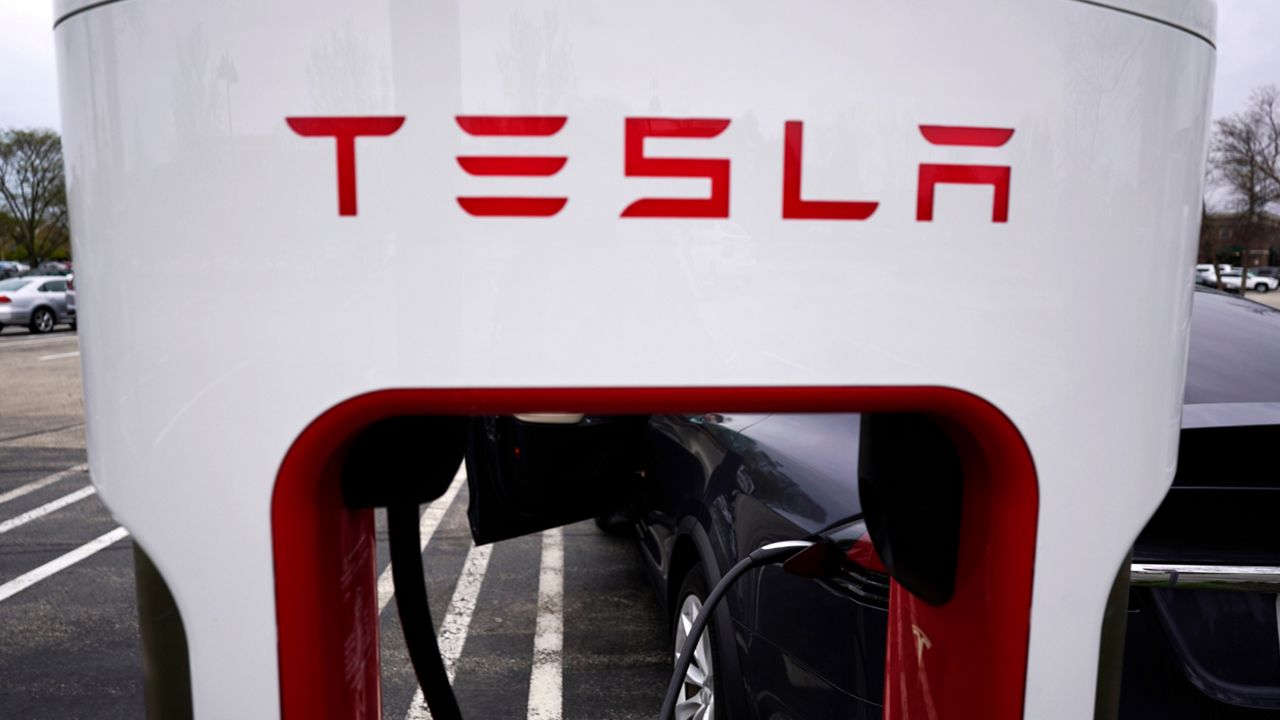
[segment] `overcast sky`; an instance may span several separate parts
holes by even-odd
[[[51,9],[53,0],[1,0],[0,5],[0,127],[60,127],[54,61]],[[1218,61],[1214,111],[1215,117],[1240,110],[1252,89],[1263,84],[1280,84],[1280,0],[1219,0]]]

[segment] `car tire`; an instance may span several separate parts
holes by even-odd
[[[52,331],[56,323],[56,318],[52,310],[46,307],[35,308],[32,314],[29,324],[29,331],[36,334],[44,334]]]
[[[688,703],[697,703],[692,717],[698,720],[725,720],[725,696],[721,688],[721,681],[717,668],[723,667],[718,658],[716,635],[709,622],[698,645],[677,699],[677,709]],[[697,563],[688,570],[676,596],[672,614],[673,660],[677,657],[688,635],[688,630],[709,593],[702,563]],[[681,713],[677,710],[676,717],[682,717]]]
[[[606,534],[619,537],[626,537],[633,522],[627,515],[619,512],[605,514],[599,515],[594,518],[595,523],[600,530]]]
[[[1258,293],[1267,293],[1271,289],[1268,284],[1259,282],[1254,286],[1254,291]]]

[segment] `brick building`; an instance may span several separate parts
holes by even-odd
[[[1211,213],[1206,216],[1202,227],[1197,262],[1219,262],[1252,267],[1267,265],[1272,266],[1280,265],[1280,214],[1264,211],[1253,229],[1247,228],[1239,214],[1223,213]]]

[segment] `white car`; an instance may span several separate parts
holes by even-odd
[[[1277,289],[1280,285],[1280,281],[1275,278],[1260,276],[1250,272],[1246,274],[1245,285],[1247,290],[1261,293],[1265,293]],[[1224,289],[1239,291],[1241,272],[1238,269],[1222,273],[1222,285]]]
[[[33,333],[48,333],[59,323],[67,324],[73,322],[73,316],[69,314],[66,305],[66,278],[62,276],[23,276],[0,281],[0,329],[8,325],[25,325]]]
[[[77,329],[76,312],[76,295],[74,283],[74,275],[70,274],[65,277],[67,282],[65,295],[66,301],[67,315],[70,321],[70,326],[73,331]]]
[[[1195,265],[1195,274],[1196,280],[1199,284],[1213,287],[1217,286],[1219,273],[1239,272],[1239,268],[1231,266],[1227,264],[1218,264],[1203,263]]]

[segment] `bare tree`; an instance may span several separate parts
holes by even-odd
[[[1262,229],[1262,215],[1267,208],[1280,202],[1280,90],[1272,84],[1254,90],[1244,111],[1216,120],[1209,158],[1212,178],[1226,189],[1231,211],[1235,214],[1232,231],[1234,241],[1245,249],[1256,242]],[[1242,252],[1241,293],[1245,288],[1244,256]]]
[[[0,131],[0,208],[13,219],[9,229],[10,239],[19,253],[25,255],[28,262],[34,266],[67,244],[69,236],[62,151],[60,136],[52,130],[11,130]]]

